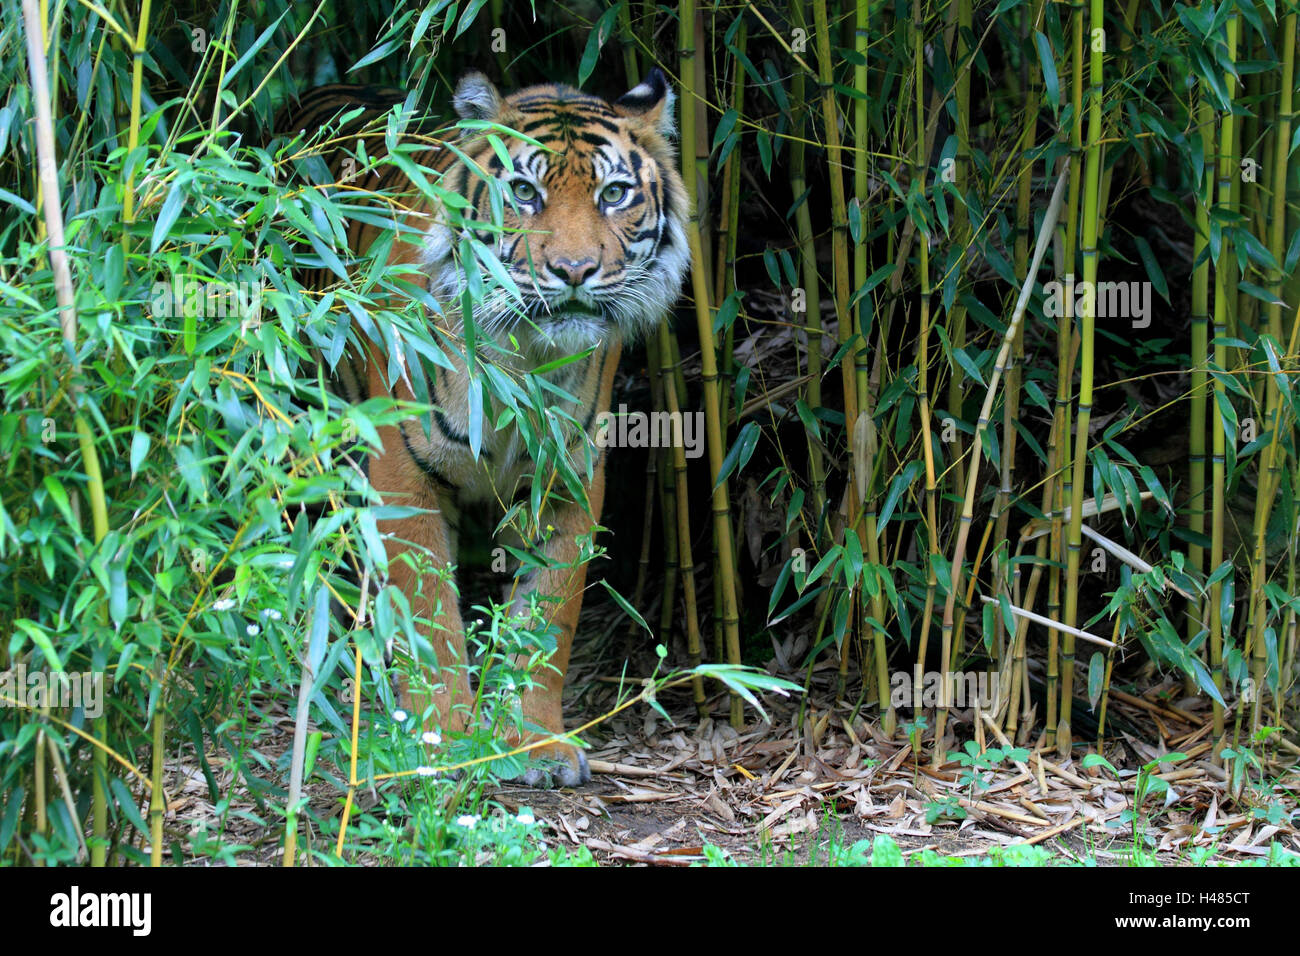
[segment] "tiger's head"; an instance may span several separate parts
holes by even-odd
[[[690,258],[684,228],[689,206],[673,147],[673,94],[663,73],[655,67],[642,83],[613,103],[560,84],[534,85],[504,97],[482,73],[470,72],[458,84],[452,104],[463,119],[486,120],[515,130],[536,142],[504,137],[510,160],[507,164],[485,135],[470,133],[460,146],[509,198],[503,207],[504,232],[496,246],[497,255],[523,295],[524,316],[503,291],[476,309],[476,321],[491,334],[508,331],[528,349],[573,351],[599,344],[615,334],[626,341],[647,333],[664,318],[678,296]],[[427,233],[424,254],[444,292],[459,287],[463,277],[451,254],[456,238],[447,226],[436,223]],[[453,163],[444,182],[467,199],[479,221],[492,221],[491,188],[465,162]]]

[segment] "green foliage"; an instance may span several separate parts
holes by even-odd
[[[559,6],[396,0],[361,5],[227,4],[157,10],[145,25],[135,4],[51,5],[48,54],[59,194],[72,279],[71,336],[63,322],[38,180],[35,111],[19,0],[0,3],[0,621],[0,668],[32,674],[103,674],[102,705],[32,706],[25,696],[0,711],[0,859],[65,864],[110,850],[118,860],[148,861],[153,730],[197,772],[214,817],[164,839],[169,859],[241,862],[256,852],[237,825],[277,827],[308,808],[284,806],[287,763],[270,739],[310,664],[308,780],[348,789],[373,779],[379,804],[354,813],[341,860],[368,854],[409,862],[538,862],[532,827],[488,801],[485,786],[526,766],[500,739],[520,724],[516,697],[548,664],[540,608],[521,621],[496,602],[478,607],[476,731],[433,744],[414,733],[420,714],[397,722],[385,648],[397,646],[393,669],[419,682],[437,632],[390,583],[393,559],[417,563],[430,583],[448,570],[390,553],[379,523],[413,512],[381,503],[354,461],[377,450],[380,427],[431,414],[428,381],[458,358],[470,367],[470,444],[478,451],[487,429],[512,429],[537,464],[529,501],[514,503],[501,527],[537,541],[548,502],[581,498],[594,461],[548,376],[569,358],[519,373],[474,319],[475,304],[518,295],[492,254],[507,196],[489,182],[496,217],[481,222],[420,163],[416,131],[457,74],[492,59],[505,86],[551,77],[625,89],[618,67],[678,69],[673,9],[618,1]],[[681,99],[703,105],[700,155],[685,158],[716,180],[739,166],[739,203],[702,203],[706,244],[727,233],[744,241],[714,259],[712,329],[729,346],[765,326],[789,334],[788,388],[743,347],[719,360],[734,414],[716,482],[747,486],[776,522],[745,529],[767,584],[748,586],[748,631],[809,629],[808,674],[821,656],[881,646],[880,664],[906,666],[944,630],[954,667],[978,640],[1000,664],[1014,646],[1027,576],[1059,576],[1069,559],[1043,487],[1074,476],[1070,434],[1051,436],[1057,389],[1070,405],[1078,372],[1071,350],[1057,363],[1057,336],[1079,322],[1055,309],[1049,285],[1082,272],[1082,259],[1053,261],[1084,219],[1102,223],[1100,273],[1149,284],[1150,325],[1098,316],[1097,395],[1075,490],[1096,506],[1084,519],[1113,539],[1072,591],[1082,615],[1219,705],[1251,712],[1224,756],[1235,794],[1265,787],[1263,726],[1281,727],[1296,675],[1297,421],[1295,150],[1299,131],[1277,144],[1285,17],[1296,5],[1252,2],[1127,4],[1107,14],[1100,88],[1078,91],[1085,113],[1100,106],[1104,199],[1087,217],[1071,195],[1052,258],[1031,278],[1018,239],[1032,241],[1075,122],[1073,6],[1005,0],[973,4],[974,24],[956,28],[957,4],[871,4],[860,44],[853,4],[829,3],[828,37],[801,4],[705,5],[704,84]],[[348,249],[348,223],[395,224],[387,199],[332,181],[322,156],[341,145],[363,170],[393,165],[448,210],[468,284],[461,302],[434,301],[415,268],[387,264],[390,236],[369,251]],[[410,91],[376,127],[387,156],[337,141],[337,124],[292,141],[266,136],[277,108],[309,85],[357,78]],[[365,336],[383,342],[417,399],[346,405],[329,391],[329,371]],[[1201,358],[1185,342],[1187,253],[1198,230],[1222,316]],[[1172,456],[1221,479],[1189,501],[1187,470],[1153,461],[1149,446],[1186,425],[1197,375],[1208,413],[1189,430],[1224,450]],[[757,694],[791,687],[728,662],[695,669],[761,709]],[[1147,800],[1166,786],[1151,763],[1138,770],[1125,823],[1145,853]],[[953,754],[971,798],[1001,762],[1024,753],[966,747]],[[1218,155],[1261,167],[1225,198],[1205,189]],[[1030,279],[1020,358],[994,367],[1021,285]],[[1079,657],[1093,704],[1106,692],[1104,656]],[[437,331],[429,312],[460,307],[468,321],[461,339]],[[885,837],[835,859],[903,861]],[[915,753],[941,724],[918,713],[902,725]],[[853,187],[837,221],[827,212],[830,177]],[[965,814],[955,798],[926,808],[931,823]],[[656,671],[627,707],[679,678]],[[834,302],[793,304],[814,279]],[[979,564],[957,546],[966,527],[981,542]],[[1025,847],[992,858],[1000,866],[1040,859]],[[1033,624],[1026,656],[1045,658],[1048,644]],[[834,129],[846,147],[833,165],[822,148]],[[773,321],[751,291],[788,303]],[[646,611],[602,584],[636,624]],[[842,239],[854,264],[816,253]],[[524,574],[542,559],[523,547],[512,551]],[[363,719],[354,755],[351,707],[359,694]],[[814,246],[800,248],[799,216],[809,215]],[[309,269],[332,277],[325,292],[302,281]],[[479,123],[500,145],[516,133]],[[109,824],[97,834],[89,821],[105,805]],[[807,342],[825,344],[814,376]],[[868,418],[846,422],[847,395]]]

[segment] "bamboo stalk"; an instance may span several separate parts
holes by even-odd
[[[696,82],[696,51],[694,47],[695,0],[679,0],[679,14],[681,53],[681,78],[683,94],[681,146],[683,177],[692,205],[692,214],[686,229],[692,258],[691,280],[701,352],[701,370],[712,492],[714,524],[718,553],[715,573],[721,577],[722,601],[721,615],[728,659],[733,665],[741,662],[738,610],[735,587],[735,564],[733,556],[730,507],[727,482],[720,479],[725,440],[720,409],[718,370],[714,345],[708,281],[699,225],[701,216],[706,212],[697,205],[698,189],[695,163],[691,160],[696,154],[696,98],[700,95]],[[743,725],[742,703],[738,695],[731,693],[731,723],[738,728]]]
[[[830,29],[826,0],[814,0],[814,32],[816,37],[818,77],[822,92],[822,108],[831,196],[833,283],[836,316],[841,343],[851,343],[855,332],[853,315],[849,305],[850,272],[848,214],[842,171],[843,166],[839,111],[835,100]],[[856,349],[845,349],[841,364],[841,374],[844,390],[845,423],[852,451],[845,499],[847,503],[845,534],[858,531],[861,501],[864,497],[867,478],[862,464],[872,427],[869,416],[860,417],[856,364]],[[840,646],[840,679],[837,685],[837,697],[841,697],[851,643],[846,637]],[[858,589],[852,589],[849,600],[856,602],[860,596]],[[855,616],[850,605],[850,621]]]
[[[1254,555],[1252,563],[1252,626],[1245,654],[1252,656],[1252,676],[1256,692],[1252,703],[1251,730],[1257,730],[1260,723],[1261,705],[1266,687],[1267,659],[1265,632],[1267,605],[1265,590],[1268,574],[1266,563],[1268,525],[1274,499],[1281,486],[1282,476],[1281,458],[1283,422],[1281,396],[1275,375],[1265,375],[1265,423],[1272,436],[1260,460],[1254,519]],[[1281,316],[1284,274],[1280,265],[1284,262],[1286,237],[1286,178],[1291,135],[1293,92],[1295,77],[1296,14],[1292,10],[1280,23],[1278,29],[1283,58],[1278,103],[1278,119],[1269,128],[1273,149],[1272,193],[1269,214],[1269,249],[1278,267],[1270,271],[1269,286],[1275,300],[1267,306],[1268,335],[1280,347],[1282,336]],[[1281,356],[1274,357],[1280,368]]]
[[[1072,447],[1068,439],[1072,426],[1071,385],[1079,342],[1074,333],[1074,300],[1067,294],[1065,313],[1059,320],[1057,347],[1057,380],[1056,413],[1058,418],[1057,433],[1060,437],[1058,473],[1061,477],[1056,489],[1049,552],[1055,561],[1049,569],[1048,616],[1059,620],[1063,613],[1061,564],[1065,563],[1066,547],[1063,523],[1067,499],[1073,501],[1074,472]],[[1069,166],[1070,184],[1064,250],[1057,274],[1073,275],[1077,257],[1081,202],[1082,174],[1080,159],[1083,153],[1083,4],[1073,5],[1071,94],[1073,109]],[[1052,628],[1048,635],[1047,695],[1045,718],[1047,747],[1056,745],[1061,658],[1059,632]]]
[[[823,406],[821,384],[823,361],[821,346],[823,331],[820,307],[820,285],[811,216],[807,194],[809,190],[806,175],[806,141],[807,111],[801,107],[805,99],[805,72],[796,70],[792,78],[792,100],[801,106],[795,110],[792,119],[794,125],[791,144],[791,193],[798,205],[795,212],[801,271],[806,309],[803,327],[807,337],[806,363],[807,381],[804,387],[805,402],[813,409]],[[808,436],[809,471],[815,519],[811,539],[819,547],[824,541],[827,498],[825,466],[821,443],[813,436]],[[791,4],[791,22],[802,28],[804,4],[794,0]]]
[[[831,194],[833,281],[835,308],[841,343],[851,341],[853,321],[848,308],[850,272],[849,268],[847,207],[841,170],[843,166],[838,110],[835,103],[829,26],[826,0],[814,0],[814,30],[817,40],[818,79],[822,92],[822,112],[825,128],[827,161]],[[840,363],[845,395],[845,420],[847,433],[853,435],[859,413],[853,355],[847,351]],[[850,494],[849,527],[856,525],[857,499]],[[852,489],[860,481],[851,458],[849,484]]]
[[[866,435],[860,480],[865,494],[862,517],[865,533],[867,559],[879,572],[890,573],[880,555],[886,544],[878,531],[873,480],[877,467],[877,444],[872,412],[875,402],[875,389],[881,383],[869,381],[867,371],[867,336],[862,316],[872,299],[861,294],[853,311],[853,331],[858,337],[854,353],[855,390],[861,405],[861,417],[865,425]],[[869,157],[868,86],[867,64],[870,4],[865,0],[858,0],[856,7],[856,28],[854,34],[854,47],[858,57],[854,70],[854,87],[863,95],[854,100],[854,194],[860,210],[866,210],[869,190],[868,161]],[[893,736],[897,718],[889,693],[886,637],[881,628],[872,628],[875,687],[882,715],[882,728],[887,735]],[[861,239],[854,245],[854,285],[862,290],[869,277],[866,243]],[[887,613],[883,588],[877,587],[870,598],[873,616],[882,628]],[[847,654],[841,658],[841,697],[847,664]],[[860,609],[865,613],[865,603],[859,602]],[[863,680],[868,678],[864,665]]]
[[[1072,482],[1072,503],[1067,544],[1067,581],[1064,622],[1073,628],[1077,623],[1084,481],[1089,441],[1089,424],[1093,399],[1094,367],[1095,301],[1094,297],[1084,299],[1085,307],[1080,318],[1081,369]],[[1090,47],[1090,93],[1088,138],[1083,199],[1081,256],[1084,282],[1095,288],[1099,257],[1097,245],[1100,215],[1099,193],[1101,180],[1103,52],[1098,43]],[[1056,746],[1063,756],[1071,747],[1070,721],[1072,705],[1075,637],[1067,631],[1062,638],[1061,687],[1061,710],[1057,725]],[[1091,0],[1089,27],[1094,35],[1104,30],[1104,0]]]
[[[48,251],[59,310],[64,356],[69,365],[72,380],[69,387],[75,428],[87,478],[87,492],[91,505],[94,542],[99,544],[108,533],[107,507],[102,474],[93,435],[81,412],[82,392],[79,363],[76,353],[77,325],[74,294],[66,250],[45,52],[41,40],[44,22],[37,10],[35,0],[22,0],[32,100],[35,111],[35,133],[45,230],[48,236]],[[107,807],[106,776],[108,772],[106,751],[101,746],[92,752],[92,833],[91,866],[105,866],[107,857]],[[96,739],[107,746],[107,718],[102,715],[94,720]],[[107,621],[107,604],[100,609],[101,620]]]
[[[150,866],[156,868],[162,866],[163,854],[163,821],[166,808],[166,799],[163,784],[163,756],[165,749],[166,715],[163,697],[160,693],[153,716],[153,726],[151,763],[150,822]],[[160,682],[165,675],[159,674]]]
[[[713,224],[710,216],[711,194],[709,175],[710,145],[708,115],[708,62],[702,51],[712,50],[709,38],[712,31],[706,31],[703,12],[698,3],[694,3],[694,40],[690,50],[691,65],[694,71],[691,88],[696,94],[688,101],[693,108],[694,191],[688,193],[696,213],[696,221],[700,234],[703,257],[700,261],[706,277],[711,281],[716,272],[716,264],[713,260]]]
[[[664,545],[664,578],[661,599],[659,634],[661,641],[669,641],[672,630],[673,615],[679,568],[676,510],[677,506],[676,493],[668,456],[661,451],[655,458],[659,480],[659,495]],[[665,369],[665,365],[675,358],[671,345],[676,336],[668,329],[670,348],[663,356],[659,355],[659,337],[651,337],[648,346],[652,368],[661,381],[658,396],[654,401],[656,410],[666,407],[663,397],[667,390],[676,388],[676,384]]]
[[[949,9],[955,29],[955,42],[947,44],[953,50],[952,67],[956,73],[955,94],[957,113],[956,132],[958,143],[954,166],[955,182],[960,190],[969,190],[970,162],[969,124],[970,120],[970,70],[962,66],[968,55],[966,35],[971,31],[972,17],[970,0],[957,0]],[[959,297],[954,303],[949,319],[949,338],[954,350],[966,347],[966,309]],[[969,216],[965,203],[956,203],[953,210],[953,233],[950,241],[956,248],[964,249],[968,247]],[[960,419],[962,415],[964,384],[963,376],[954,374],[949,377],[947,402],[950,414]],[[964,486],[966,460],[962,452],[960,432],[953,444],[954,486]],[[979,467],[979,462],[971,460],[970,467]],[[1009,394],[1013,391],[1008,381]]]
[[[993,540],[1000,544],[1007,541],[1015,468],[1021,370],[1024,363],[1024,332],[1022,326],[1014,344],[1012,361],[1007,373],[1007,394],[1004,403],[1003,441],[1001,447],[1000,477],[1001,483],[995,505],[996,523]],[[1030,73],[1027,60],[1022,63],[1026,89],[1025,120],[1021,136],[1022,167],[1018,174],[1014,266],[1017,275],[1024,275],[1028,260],[1028,239],[1032,223],[1030,204],[1033,168],[1029,155],[1035,148],[1040,95],[1039,72]],[[1022,21],[1022,49],[1027,39],[1029,26],[1041,19],[1045,0],[1039,0]],[[1003,591],[1003,561],[995,563],[994,594]],[[996,619],[999,634],[1001,634],[1001,616]],[[962,136],[963,147],[969,149]]]
[[[1114,659],[1114,651],[1120,640],[1121,623],[1123,619],[1122,615],[1116,613],[1113,626],[1112,639],[1113,646],[1106,651],[1105,666],[1098,715],[1098,725],[1096,747],[1099,754],[1103,752],[1105,725],[1109,700]]]
[[[988,426],[998,385],[1010,355],[1017,329],[1024,315],[1034,284],[1034,279],[1056,225],[1065,183],[1063,175],[1058,180],[1041,225],[1033,257],[992,372],[972,444],[972,463],[980,461],[983,433]],[[945,603],[942,634],[944,663],[949,660],[956,598],[961,591],[963,566],[966,546],[972,521],[978,469],[973,466],[969,471],[965,499],[951,565],[951,581]],[[934,762],[938,765],[945,759],[939,743],[942,739],[951,697],[951,681],[944,683],[941,691],[943,703],[936,713]]]
[[[1212,484],[1213,504],[1210,565],[1212,570],[1218,568],[1224,561],[1224,540],[1226,427],[1220,409],[1228,400],[1225,386],[1219,376],[1214,378],[1215,413],[1212,417]],[[1236,290],[1230,276],[1230,237],[1225,232],[1215,266],[1214,337],[1214,362],[1218,368],[1225,369],[1227,360],[1224,342],[1229,318],[1229,296],[1235,302]],[[1230,109],[1223,115],[1220,128],[1217,185],[1217,199],[1220,206],[1231,210],[1233,184],[1236,168],[1234,157],[1234,118]],[[1223,660],[1224,627],[1221,612],[1222,581],[1211,584],[1209,600],[1211,675],[1221,696],[1224,688]],[[1234,7],[1226,20],[1226,40],[1229,59],[1235,61],[1239,21]],[[1222,704],[1213,700],[1213,720],[1217,759],[1223,746],[1224,716]],[[1235,94],[1236,82],[1233,72],[1227,71],[1224,80],[1230,105]]]
[[[721,208],[717,231],[717,250],[714,301],[721,304],[735,288],[735,264],[738,235],[741,155],[741,145],[739,140],[727,157],[722,170]],[[739,116],[744,116],[745,71],[738,58],[732,58],[733,70],[731,109]],[[729,382],[734,376],[733,361],[734,323],[726,331],[726,343],[723,354],[723,375]],[[746,47],[747,24],[741,16],[734,41],[737,50],[743,53]]]
[[[128,133],[128,155],[138,147],[139,137],[144,56],[150,19],[151,0],[142,0],[136,38],[131,50],[132,59],[131,115]],[[131,164],[123,194],[123,223],[129,225],[135,221],[134,173],[135,165]],[[129,229],[124,229],[122,239],[125,249],[129,240]]]
[[[1210,263],[1207,251],[1209,240],[1209,207],[1213,201],[1214,177],[1212,165],[1213,135],[1213,114],[1206,91],[1198,90],[1194,116],[1206,163],[1196,204],[1192,278],[1189,455],[1189,529],[1199,537],[1205,534],[1206,485],[1205,481],[1209,300]],[[1194,612],[1187,616],[1187,638],[1190,644],[1205,624],[1206,604],[1198,599],[1191,604]],[[1188,548],[1189,565],[1195,573],[1205,574],[1205,548],[1195,541]]]
[[[692,670],[700,665],[702,658],[691,539],[691,532],[685,449],[680,435],[673,435],[671,461],[675,479],[678,550],[685,606],[688,659]],[[697,715],[701,719],[707,716],[703,679],[699,675],[692,675],[693,699]],[[674,423],[681,423],[682,411],[675,388],[664,389],[666,410]],[[670,362],[672,353],[667,324],[661,324],[658,333],[658,353]],[[664,374],[670,374],[671,368],[663,368]]]

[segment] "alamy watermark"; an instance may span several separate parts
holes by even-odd
[[[914,674],[903,671],[892,672],[890,680],[890,702],[893,707],[910,707],[916,710],[943,706],[964,708],[976,704],[983,710],[990,711],[998,700],[999,680],[998,673],[950,671],[946,685],[941,672],[930,671],[922,673],[918,668]]]
[[[136,937],[151,935],[151,898],[150,892],[122,892],[82,891],[78,885],[71,885],[69,892],[53,894],[50,899],[51,910],[49,920],[51,926],[58,928],[94,927],[98,928],[113,927],[129,928]]]
[[[86,718],[97,718],[103,714],[103,672],[61,672],[51,673],[40,670],[28,671],[24,663],[19,662],[12,668],[0,674],[0,706],[19,706],[34,709],[45,707],[58,708],[83,708]]]
[[[240,318],[243,327],[254,326],[260,323],[264,290],[264,283],[242,281],[230,282],[204,281],[174,274],[170,281],[155,281],[150,294],[150,313],[157,318],[180,318],[189,316],[201,318]]]
[[[698,411],[689,413],[660,411],[651,413],[636,411],[629,412],[625,404],[619,404],[617,412],[601,412],[596,416],[597,428],[594,438],[597,447],[668,448],[683,447],[686,458],[698,458],[703,454],[705,433],[704,414]]]
[[[1101,282],[1075,281],[1075,276],[1071,273],[1066,275],[1064,283],[1054,280],[1044,285],[1044,314],[1052,318],[1090,315],[1097,318],[1130,318],[1134,329],[1144,329],[1151,325],[1152,288],[1150,282]]]

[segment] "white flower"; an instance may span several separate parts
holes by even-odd
[[[272,608],[267,608],[262,611],[261,614],[264,619],[278,621],[282,619],[282,615],[279,610]]]
[[[224,598],[213,602],[212,609],[216,611],[224,611],[232,609],[235,605],[235,601],[228,598]]]
[[[398,708],[392,714],[392,719],[399,723],[403,723],[407,720],[409,716],[405,710]]]
[[[474,815],[461,815],[456,820],[457,825],[472,830],[475,826],[479,818]]]
[[[249,624],[246,628],[246,632],[248,636],[253,637],[257,636],[260,632],[260,627],[255,624]]]
[[[422,736],[422,740],[427,745],[436,747],[442,743],[442,739],[441,734],[437,731],[426,731]]]
[[[429,766],[421,766],[416,768],[417,775],[425,777],[430,777],[435,775],[439,772],[436,768]]]
[[[518,823],[528,826],[535,824],[536,820],[532,812],[526,809],[517,815],[516,819]]]

